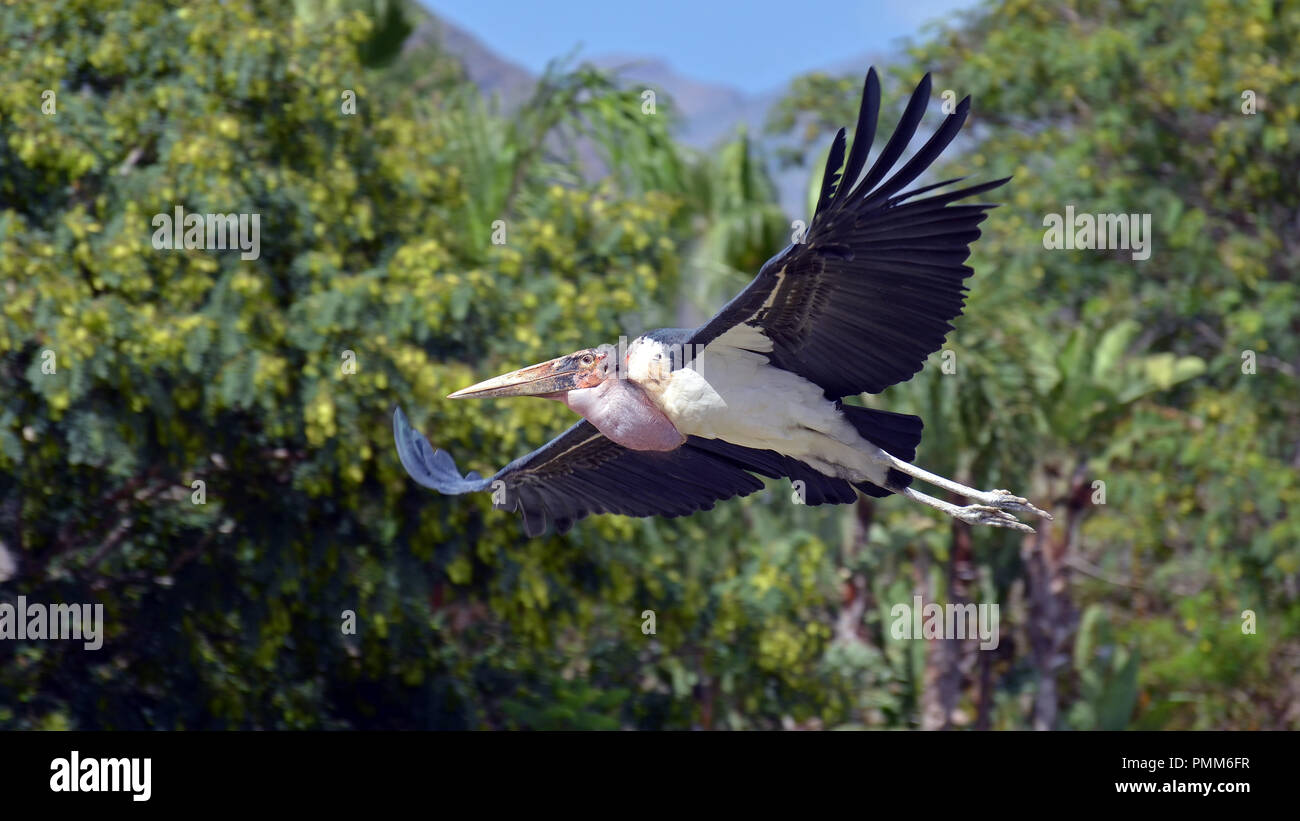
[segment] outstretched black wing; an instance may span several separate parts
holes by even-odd
[[[723,342],[766,353],[775,366],[800,374],[821,387],[831,399],[864,392],[876,393],[919,372],[929,354],[940,348],[954,318],[961,314],[970,267],[963,264],[991,204],[950,205],[957,201],[1001,186],[1008,178],[917,199],[919,195],[959,181],[951,180],[899,194],[936,160],[961,129],[969,109],[969,97],[963,99],[920,150],[891,176],[891,171],[916,132],[930,96],[931,82],[928,73],[913,93],[897,129],[863,179],[858,181],[874,139],[881,96],[874,68],[867,75],[854,141],[841,177],[839,171],[845,155],[845,131],[841,129],[832,145],[814,217],[803,243],[793,244],[767,262],[750,285],[690,337],[695,346],[706,346],[736,328]]]
[[[418,483],[448,495],[491,490],[496,495],[495,507],[521,513],[525,531],[530,537],[542,534],[550,521],[561,534],[589,513],[614,513],[632,516],[678,516],[713,508],[715,501],[746,495],[763,488],[762,482],[730,458],[688,444],[669,452],[633,451],[611,441],[585,420],[579,421],[546,445],[506,466],[489,479],[472,472],[462,477],[449,453],[434,450],[424,436],[412,428],[399,407],[394,414],[394,433],[399,457],[406,470]]]

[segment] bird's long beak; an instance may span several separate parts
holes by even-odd
[[[552,360],[507,373],[454,392],[447,398],[482,398],[516,396],[542,396],[567,392],[577,387],[579,368],[572,356],[563,356]]]

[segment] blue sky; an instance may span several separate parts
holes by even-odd
[[[838,0],[600,0],[420,0],[430,10],[471,32],[495,52],[537,73],[549,59],[566,54],[578,45],[580,57],[615,53],[664,58],[675,70],[694,79],[732,86],[751,93],[776,89],[798,73],[889,49],[902,37],[915,37],[925,22],[974,5],[977,0]]]

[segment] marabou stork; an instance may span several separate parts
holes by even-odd
[[[853,143],[846,160],[845,130],[840,129],[832,144],[814,216],[804,237],[769,260],[746,288],[698,329],[655,329],[620,350],[611,344],[585,349],[459,390],[448,398],[535,396],[561,401],[584,418],[549,443],[486,478],[472,472],[463,477],[446,451],[435,451],[398,408],[393,416],[397,449],[404,468],[418,483],[447,495],[492,490],[495,507],[520,512],[528,536],[545,533],[548,521],[561,533],[589,513],[682,516],[764,487],[754,474],[802,482],[803,501],[810,505],[854,502],[857,490],[877,498],[895,493],[936,508],[961,521],[1034,532],[1012,514],[1050,515],[1005,490],[980,491],[911,465],[924,424],[915,416],[842,404],[842,397],[878,391],[911,378],[942,344],[963,306],[969,249],[991,204],[953,204],[1003,185],[1009,177],[935,194],[959,178],[902,192],[934,162],[959,132],[969,112],[967,96],[917,153],[895,171],[925,112],[932,88],[928,73],[913,93],[895,132],[860,182],[875,133],[882,93],[874,68],[867,75]],[[952,504],[911,488],[914,478],[971,501],[966,507]]]

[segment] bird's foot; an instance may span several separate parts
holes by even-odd
[[[1008,490],[996,489],[982,494],[976,499],[984,505],[1003,511],[1025,514],[1032,514],[1048,520],[1053,520],[1052,515],[1029,502],[1024,498],[1013,495]]]
[[[990,506],[982,505],[970,505],[958,508],[953,515],[959,520],[972,525],[985,525],[1006,528],[1031,533],[1037,532],[1033,528],[1021,522],[1005,510]]]

